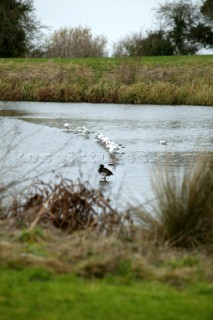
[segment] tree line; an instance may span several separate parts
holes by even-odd
[[[90,27],[71,27],[61,28],[54,31],[48,36],[43,33],[44,27],[36,17],[33,0],[1,0],[0,5],[0,57],[21,57],[25,56],[36,57],[102,57],[107,56],[107,38],[103,35],[94,36]],[[149,30],[145,33],[139,32],[128,35],[113,44],[112,56],[140,56],[179,55],[196,54],[201,48],[213,48],[213,0],[203,0],[199,3],[194,4],[191,0],[166,0],[164,4],[160,4],[154,9],[158,28],[153,30]]]

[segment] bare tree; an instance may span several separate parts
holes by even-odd
[[[113,56],[140,56],[142,55],[143,47],[143,42],[144,36],[143,38],[142,32],[137,32],[139,33],[134,33],[130,35],[128,35],[113,45]]]
[[[86,27],[80,27],[70,28],[65,27],[55,31],[53,33],[47,40],[46,49],[46,56],[49,57],[102,57],[107,55],[106,47],[107,41],[106,37],[102,35],[93,36],[90,28]]]

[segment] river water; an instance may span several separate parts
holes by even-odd
[[[47,181],[54,180],[56,174],[75,180],[79,178],[84,181],[88,180],[92,186],[99,188],[110,195],[116,205],[125,206],[131,204],[137,205],[148,201],[152,201],[154,197],[151,186],[152,176],[159,170],[166,168],[174,171],[178,175],[186,169],[191,167],[199,156],[204,153],[213,151],[213,107],[185,106],[130,105],[57,103],[19,102],[0,102],[0,140],[2,180],[7,183],[13,180],[20,180],[25,183],[26,178],[34,178],[38,176]],[[112,158],[107,150],[99,143],[95,137],[98,132],[122,145],[120,153]],[[107,182],[100,181],[100,177],[97,170],[101,162],[115,173]],[[86,126],[92,133],[87,137],[72,131],[65,131],[63,124],[69,122],[73,127]],[[159,140],[167,140],[167,145],[160,145]]]

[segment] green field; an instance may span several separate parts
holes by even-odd
[[[69,235],[56,229],[46,229],[37,228],[31,231],[19,229],[10,229],[6,220],[1,226],[0,239],[0,320],[21,319],[74,319],[79,320],[98,319],[111,319],[120,320],[127,319],[192,320],[211,320],[213,313],[213,288],[212,257],[204,252],[170,249],[166,247],[155,248],[150,244],[146,247],[145,242],[131,243],[112,236],[107,237],[85,231]]]
[[[139,319],[186,320],[211,320],[213,313],[213,306],[212,302],[213,292],[213,288],[206,284],[198,285],[181,290],[152,282],[130,281],[125,283],[119,283],[119,279],[114,278],[98,280],[84,280],[68,274],[64,275],[53,274],[41,268],[28,268],[24,270],[4,269],[1,268],[0,287],[0,300],[1,320],[18,319],[16,320],[38,319],[42,320],[47,319],[72,319],[81,320],[95,319],[118,320],[129,319],[134,320]]]
[[[213,73],[213,55],[199,55],[197,56],[179,56],[157,57],[125,58],[104,58],[42,59],[0,59],[0,100],[29,101],[83,102],[102,103],[152,104],[195,105],[202,105],[213,106],[213,87],[212,83]]]

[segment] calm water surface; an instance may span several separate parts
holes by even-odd
[[[151,187],[151,176],[160,168],[168,167],[176,173],[192,166],[199,155],[213,150],[213,107],[182,106],[119,105],[97,104],[87,104],[20,102],[0,102],[0,145],[1,155],[8,153],[4,165],[6,169],[3,178],[5,182],[18,179],[25,181],[25,177],[34,177],[40,174],[43,179],[54,180],[55,172],[74,180],[80,177],[84,180],[89,180],[94,187],[98,187],[112,195],[114,202],[118,201],[119,205],[136,204],[154,199]],[[97,142],[95,136],[99,131],[112,140],[122,144],[121,154],[114,159],[110,158],[106,149]],[[84,125],[93,132],[88,139],[84,136],[65,131],[63,126],[66,121],[75,127]],[[109,168],[114,172],[114,176],[106,183],[101,182],[97,170],[101,163],[109,167],[109,164],[115,164]],[[163,139],[167,140],[167,145],[161,145],[157,142]]]

